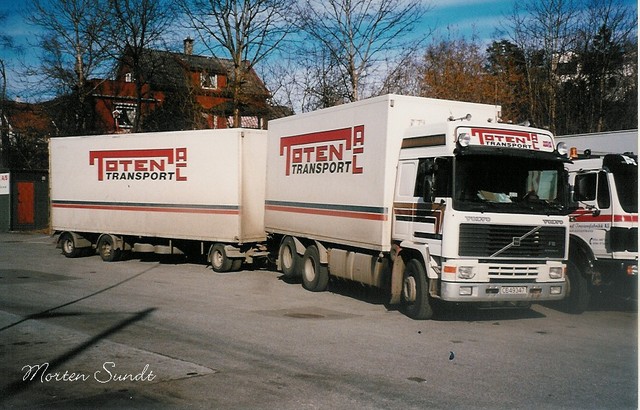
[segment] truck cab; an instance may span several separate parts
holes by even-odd
[[[581,311],[587,307],[590,294],[611,286],[617,295],[621,295],[626,298],[637,300],[638,228],[637,210],[638,181],[637,156],[629,153],[621,154],[591,155],[588,149],[585,154],[574,153],[572,163],[567,165],[570,175],[570,181],[572,188],[572,198],[575,203],[575,210],[570,216],[570,266],[580,272],[581,286],[586,288],[582,300],[576,299],[574,310]]]
[[[410,130],[402,144],[394,204],[393,237],[402,249],[419,252],[427,262],[427,275],[431,281],[430,297],[453,302],[476,302],[528,304],[533,301],[562,299],[565,295],[565,262],[568,252],[568,231],[569,195],[564,165],[568,158],[557,151],[551,134],[543,130],[498,123],[473,122],[465,118],[457,121],[449,121],[443,126],[428,126]],[[414,284],[405,280],[403,293],[411,295]]]

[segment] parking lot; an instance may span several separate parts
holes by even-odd
[[[385,303],[384,294],[351,283],[331,283],[328,292],[314,293],[306,291],[298,284],[285,282],[276,271],[257,269],[218,275],[205,265],[172,258],[131,259],[107,264],[97,256],[69,259],[61,255],[52,237],[41,234],[0,234],[0,408],[154,408],[284,409],[565,408],[638,408],[637,309],[614,299],[601,300],[582,315],[569,315],[550,305],[535,304],[529,309],[490,311],[454,305],[430,321],[413,321]]]

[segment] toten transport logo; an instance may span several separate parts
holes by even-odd
[[[90,165],[97,166],[98,181],[129,180],[143,181],[147,180],[176,181],[187,181],[187,176],[184,175],[184,170],[187,166],[187,148],[168,148],[162,149],[116,150],[106,150],[90,151],[89,156]]]
[[[326,131],[283,137],[280,141],[280,156],[286,157],[286,164],[285,175],[306,174],[343,173],[362,174],[364,170],[362,166],[358,164],[358,158],[364,151],[364,125]]]

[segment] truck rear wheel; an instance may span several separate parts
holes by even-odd
[[[590,300],[590,294],[587,280],[576,263],[571,260],[567,261],[567,276],[568,294],[565,298],[564,303],[564,310],[569,313],[578,314],[582,313],[587,310]]]
[[[405,270],[403,284],[402,295],[403,309],[406,315],[411,318],[417,320],[423,320],[430,319],[433,315],[433,310],[430,301],[426,273],[422,264],[418,259],[411,259],[407,264]]]
[[[326,290],[329,277],[327,267],[321,264],[318,250],[316,246],[312,245],[306,249],[302,262],[302,280],[304,288],[310,291],[319,292]]]
[[[112,235],[105,234],[100,237],[97,244],[97,249],[99,254],[103,261],[108,262],[112,262],[116,261],[120,259],[121,253],[120,249],[117,249],[114,239]]]
[[[231,270],[234,271],[238,271],[240,270],[242,266],[243,260],[238,258],[239,259],[232,259],[232,265]]]
[[[228,258],[223,244],[217,244],[213,245],[210,251],[210,260],[213,270],[221,273],[230,271],[233,266],[233,259]]]
[[[81,251],[76,246],[75,241],[72,234],[65,232],[60,236],[59,241],[62,253],[65,257],[71,258],[75,258],[80,256]]]
[[[280,246],[279,253],[279,258],[280,264],[283,274],[286,278],[294,278],[300,276],[300,270],[299,266],[301,263],[299,255],[297,253],[294,239],[289,236],[285,237]]]

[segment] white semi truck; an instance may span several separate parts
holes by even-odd
[[[206,254],[216,272],[238,269],[243,261],[266,255],[264,223],[264,171],[266,167],[266,131],[231,129],[175,132],[51,138],[50,146],[51,202],[52,229],[60,234],[58,242],[64,255],[75,258],[85,250],[97,251],[105,262],[116,260],[126,251],[153,252],[163,254]]]
[[[358,102],[271,121],[268,133],[265,229],[279,244],[278,255],[279,267],[286,276],[302,276],[303,286],[312,291],[322,291],[327,287],[329,276],[347,279],[373,286],[390,288],[390,303],[402,303],[408,316],[419,320],[431,317],[433,301],[468,302],[511,302],[527,304],[533,301],[558,300],[565,296],[565,260],[568,254],[568,193],[564,163],[568,159],[556,150],[553,136],[545,130],[498,123],[499,107],[486,105],[393,95],[387,95]]]
[[[577,208],[570,216],[570,250],[568,264],[570,290],[566,306],[575,313],[579,313],[587,309],[592,293],[606,288],[614,288],[614,294],[619,295],[631,300],[637,300],[638,250],[638,177],[637,156],[632,153],[596,155],[591,154],[589,148],[581,153],[572,149],[572,163],[566,165],[570,173],[570,183],[573,189],[573,199],[577,204]]]

